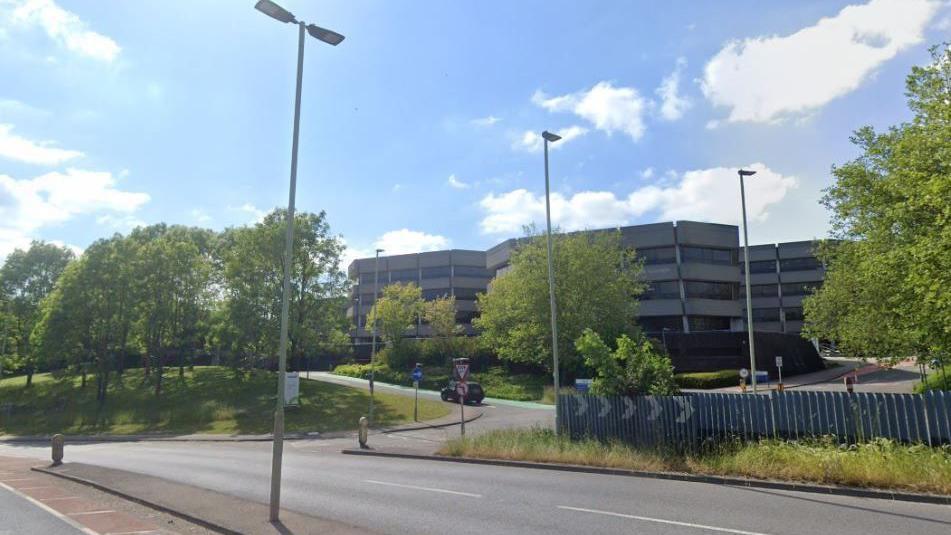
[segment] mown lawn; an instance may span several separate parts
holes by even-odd
[[[951,495],[951,446],[934,448],[923,445],[903,445],[884,439],[861,445],[840,445],[826,439],[799,442],[772,440],[743,444],[725,444],[704,453],[686,455],[637,449],[621,443],[605,443],[593,440],[572,441],[542,429],[516,429],[495,431],[474,437],[450,441],[438,453],[449,456],[532,461],[639,470],[695,473],[890,489],[897,489]]]
[[[198,433],[221,434],[262,434],[272,431],[276,383],[276,374],[259,370],[237,374],[226,368],[214,367],[197,367],[180,378],[176,367],[165,371],[162,396],[156,398],[152,383],[143,383],[143,370],[127,370],[120,379],[113,373],[106,402],[101,405],[95,399],[96,386],[92,375],[84,390],[78,377],[54,377],[49,374],[36,375],[30,388],[25,387],[24,376],[0,380],[0,435],[83,434]],[[355,429],[359,418],[367,413],[369,394],[359,389],[301,379],[301,407],[286,409],[286,428],[288,432],[325,432]],[[413,398],[376,392],[375,397],[375,417],[379,425],[391,425],[413,421]],[[420,399],[419,420],[439,418],[450,412],[441,402]]]

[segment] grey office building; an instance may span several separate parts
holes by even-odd
[[[666,332],[692,333],[718,331],[745,331],[745,295],[742,250],[738,226],[686,221],[619,227],[623,245],[635,249],[644,262],[643,278],[649,286],[641,297],[638,321],[647,332],[659,335]],[[486,290],[491,279],[505,272],[518,239],[509,239],[485,251],[454,250],[379,257],[379,288],[394,282],[413,282],[421,287],[424,299],[433,299],[442,295],[455,295],[457,302],[457,319],[467,334],[476,334],[470,321],[477,315],[475,295]],[[813,241],[754,246],[750,247],[752,298],[755,330],[798,334],[802,325],[802,297],[822,282],[823,269],[813,254]],[[356,349],[365,349],[372,339],[366,329],[366,315],[372,305],[375,259],[356,259],[348,268],[353,285],[348,313],[356,327],[352,334]],[[406,333],[412,337],[425,337],[430,334],[426,325],[421,323]]]

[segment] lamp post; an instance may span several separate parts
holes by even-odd
[[[745,194],[744,177],[754,175],[757,171],[738,169],[741,193],[742,216],[744,237],[745,283],[746,293],[747,325],[752,385],[754,395],[757,391],[757,383],[754,339],[750,284],[750,271],[748,229],[745,200]]]
[[[549,154],[548,143],[558,141],[562,137],[547,131],[543,131],[542,136],[544,140],[545,199],[546,207],[547,247],[548,280],[549,284],[551,321],[553,365],[553,376],[555,407],[555,434],[560,434],[561,426],[559,410],[559,401],[558,397],[560,384],[559,369],[557,322],[557,311],[555,293],[555,276],[553,266],[553,250],[550,205]]]
[[[288,207],[286,215],[286,231],[280,332],[277,395],[274,422],[269,517],[270,521],[274,522],[279,520],[284,426],[284,397],[287,347],[288,343],[288,317],[291,267],[293,256],[293,242],[298,152],[304,44],[304,34],[305,30],[313,37],[331,45],[336,46],[344,39],[343,35],[297,20],[294,15],[270,0],[259,0],[254,8],[282,23],[294,23],[298,25],[298,53],[295,104]]]
[[[373,425],[374,405],[374,397],[375,361],[376,345],[378,333],[377,303],[379,298],[378,291],[379,254],[385,250],[377,248],[375,252],[374,289],[374,298],[372,312],[374,318],[372,332],[369,386],[370,399],[369,402],[368,416],[369,424]]]

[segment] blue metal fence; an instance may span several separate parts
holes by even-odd
[[[847,443],[864,442],[878,437],[891,438],[902,442],[935,445],[951,443],[951,392],[934,391],[922,394],[848,393],[843,392],[787,391],[765,395],[713,393],[692,393],[675,396],[640,396],[636,397],[577,395],[561,395],[559,407],[563,427],[574,438],[590,437],[602,440],[619,440],[640,447],[670,447],[678,449],[693,449],[704,443],[732,439],[753,440],[761,438],[797,439],[811,437],[830,436]]]

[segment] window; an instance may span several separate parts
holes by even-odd
[[[660,333],[666,329],[668,331],[675,331],[679,332],[683,330],[683,325],[681,316],[663,316],[643,317],[638,317],[638,323],[644,331]]]
[[[390,282],[416,282],[418,279],[418,270],[414,269],[408,269],[404,270],[395,270],[390,272]]]
[[[639,249],[636,252],[638,257],[642,259],[645,265],[657,264],[676,263],[676,252],[674,247],[657,247],[659,248]]]
[[[761,285],[750,285],[751,297],[755,298],[760,297],[778,297],[778,284],[765,284]],[[746,292],[745,284],[739,284],[739,296],[745,298]]]
[[[459,265],[453,267],[455,277],[477,277],[490,278],[491,276],[490,272],[483,267],[469,266],[457,266]]]
[[[817,269],[822,266],[818,259],[814,257],[807,257],[803,258],[793,258],[780,260],[780,271],[800,271]]]
[[[731,249],[719,249],[703,247],[685,246],[681,246],[682,260],[685,262],[695,262],[713,264],[724,264],[729,265],[735,263],[735,251]]]
[[[685,281],[685,294],[687,298],[700,298],[726,300],[731,300],[736,298],[735,283],[721,282],[690,281]]]
[[[790,296],[811,295],[821,284],[821,282],[804,282],[802,283],[788,283],[782,284],[782,292],[784,296]]]
[[[750,273],[776,273],[776,264],[774,260],[769,260],[765,261],[750,261]],[[741,262],[741,270],[745,270],[745,262]]]
[[[688,316],[688,322],[691,332],[708,331],[719,331],[730,330],[730,317],[700,316]]]
[[[440,266],[436,267],[422,268],[421,273],[421,279],[446,278],[450,277],[451,271],[449,266]]]
[[[754,321],[780,321],[780,313],[779,308],[754,308],[752,312],[752,317]],[[754,329],[755,331],[755,324]]]
[[[645,292],[642,294],[641,299],[649,300],[660,299],[680,299],[679,281],[656,281],[654,282],[649,282]]]
[[[478,293],[484,292],[484,289],[466,288],[454,288],[454,294],[457,299],[470,300],[475,300]]]
[[[448,296],[452,293],[449,288],[443,288],[441,289],[430,289],[422,290],[422,298],[425,300],[434,300],[441,297]]]
[[[478,316],[478,312],[472,311],[461,311],[456,313],[456,322],[462,324],[470,324],[474,318]]]
[[[364,273],[360,274],[360,279],[359,277],[360,284],[368,284],[372,285],[374,282],[374,272]],[[386,274],[385,272],[381,274],[380,280],[385,281]]]
[[[790,307],[788,308],[784,308],[785,318],[788,321],[803,321],[804,318],[803,313],[803,309],[800,307]]]

